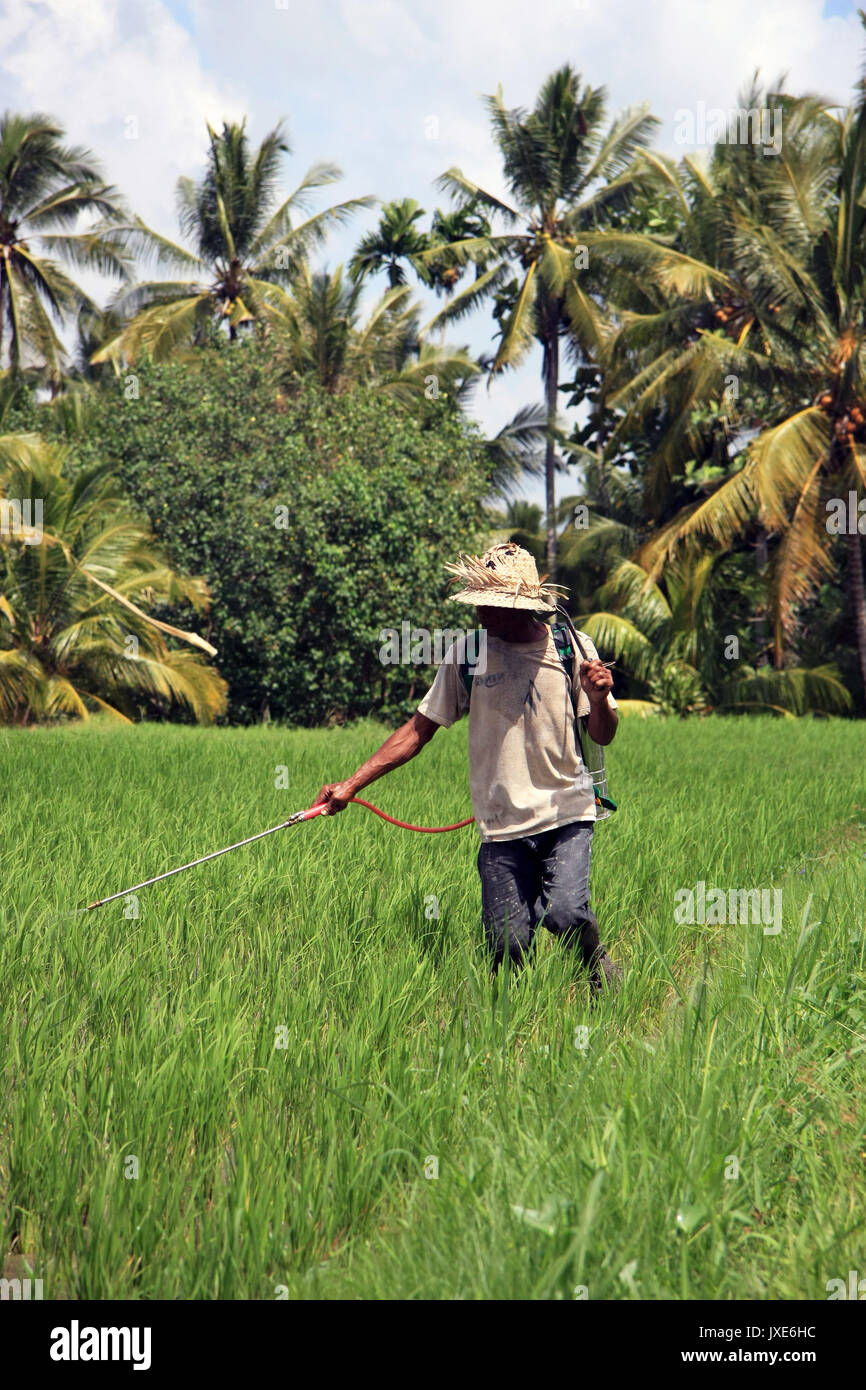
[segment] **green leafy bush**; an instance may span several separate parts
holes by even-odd
[[[111,464],[132,501],[144,511],[172,562],[207,578],[213,598],[206,636],[218,647],[217,665],[230,686],[229,719],[245,723],[266,717],[306,724],[377,714],[390,718],[412,709],[435,672],[380,662],[381,629],[408,623],[428,628],[464,625],[469,612],[447,602],[443,562],[478,542],[485,524],[479,500],[487,487],[479,433],[445,399],[425,404],[423,417],[414,416],[382,394],[361,388],[335,396],[307,383],[291,395],[278,385],[266,343],[247,343],[201,353],[195,363],[138,366],[101,392],[76,451]]]

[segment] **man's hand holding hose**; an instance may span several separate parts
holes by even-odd
[[[435,733],[439,724],[416,711],[408,721],[394,732],[368,760],[350,778],[335,784],[326,784],[321,789],[312,805],[317,806],[327,803],[329,808],[326,814],[335,814],[343,810],[360,791],[374,781],[407,762],[417,754]]]
[[[351,800],[361,788],[350,778],[343,782],[323,786],[312,804],[316,806],[327,803],[329,810],[324,814],[335,814],[345,809]]]

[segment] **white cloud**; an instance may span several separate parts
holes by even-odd
[[[20,111],[43,110],[59,118],[72,142],[88,144],[103,164],[110,179],[146,219],[159,221],[161,231],[174,235],[174,185],[178,175],[200,167],[206,143],[206,122],[241,117],[250,106],[249,94],[240,89],[228,72],[218,78],[204,72],[192,38],[159,0],[145,0],[133,6],[117,4],[117,0],[89,0],[73,7],[65,0],[11,0],[0,13],[0,65],[6,85],[6,105]]]
[[[414,59],[423,61],[430,56],[431,44],[418,28],[404,6],[396,0],[339,0],[339,13],[351,37],[359,48],[379,59],[399,57],[402,62]]]

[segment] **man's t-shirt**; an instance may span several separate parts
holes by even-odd
[[[471,704],[459,670],[466,648],[466,637],[459,638],[450,648],[418,710],[436,723],[448,728],[469,707],[470,787],[474,813],[482,842],[515,839],[580,820],[596,820],[593,784],[582,763],[575,733],[574,712],[566,674],[549,628],[546,635],[530,642],[510,643],[486,633],[486,658],[473,678]],[[582,656],[575,652],[575,685],[579,716],[589,716],[591,705],[576,676]],[[590,637],[579,633],[588,660],[598,656]],[[616,700],[609,694],[609,706],[616,709]]]

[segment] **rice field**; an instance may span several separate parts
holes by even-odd
[[[587,981],[576,962],[542,930],[532,966],[491,986],[480,926],[476,828],[428,837],[389,827],[361,807],[295,827],[115,903],[75,916],[76,907],[274,824],[312,801],[321,783],[346,777],[382,740],[380,725],[313,731],[90,726],[0,733],[0,962],[3,1056],[0,1084],[0,1205],[5,1271],[42,1278],[45,1299],[826,1299],[828,1280],[866,1269],[866,1100],[866,729],[850,722],[755,719],[623,723],[607,762],[618,813],[595,831],[592,900],[611,951],[627,971],[622,992],[590,1011]],[[392,815],[421,824],[446,824],[470,814],[465,723],[439,734],[415,761],[364,794]],[[764,891],[781,906],[779,923],[677,921],[676,894],[697,887]]]

